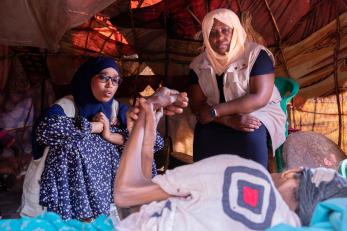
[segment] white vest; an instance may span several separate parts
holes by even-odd
[[[226,102],[243,96],[249,93],[250,84],[249,83],[250,73],[255,62],[261,50],[265,50],[274,62],[273,54],[263,46],[248,41],[245,46],[245,50],[242,56],[236,61],[230,64],[223,77],[223,89]],[[286,116],[280,106],[281,98],[280,94],[275,85],[274,87],[272,95],[267,105],[251,113],[250,114],[260,120],[266,127],[271,137],[273,152],[285,141],[285,130]],[[199,79],[199,84],[203,92],[207,98],[207,103],[212,106],[218,104],[220,102],[217,82],[214,71],[208,60],[205,52],[194,59],[190,65],[190,68],[194,70]]]

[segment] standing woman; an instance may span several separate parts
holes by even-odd
[[[280,106],[281,97],[277,89],[274,85],[274,58],[270,51],[263,46],[249,41],[237,15],[229,9],[218,9],[210,12],[203,18],[202,27],[205,51],[193,60],[190,66],[191,98],[191,107],[197,118],[194,134],[193,153],[194,162],[218,154],[228,153],[235,154],[245,158],[254,160],[267,168],[268,162],[267,136],[270,135],[273,151],[285,141],[285,127],[286,117]]]
[[[120,154],[128,135],[124,109],[118,107],[118,103],[113,98],[121,82],[120,69],[112,58],[104,57],[98,57],[90,59],[81,66],[74,75],[72,82],[72,97],[65,97],[49,108],[44,117],[40,122],[36,130],[36,140],[42,146],[49,146],[49,150],[41,178],[39,203],[50,211],[56,212],[64,219],[77,219],[87,221],[102,214],[109,214],[110,206],[113,202],[112,195],[112,187],[119,164]],[[163,139],[157,135],[155,150],[160,149],[163,145]]]

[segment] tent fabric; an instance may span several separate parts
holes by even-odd
[[[133,9],[133,20],[130,19],[130,14],[128,9],[129,1],[100,0],[96,1],[90,0],[86,1],[62,0],[43,2],[38,0],[14,2],[10,0],[5,0],[1,2],[0,13],[5,20],[0,21],[0,43],[6,45],[17,45],[34,46],[52,49],[56,49],[61,38],[66,31],[83,23],[108,6],[116,12],[103,10],[113,17],[111,22],[118,27],[126,27],[131,28],[131,22],[138,28],[165,29],[164,17],[166,17],[166,28],[169,35],[173,37],[182,37],[193,38],[200,30],[200,23],[204,15],[210,10],[221,7],[230,8],[241,16],[241,12],[250,12],[255,19],[252,24],[257,31],[261,31],[267,46],[275,46],[277,34],[264,0],[230,1],[212,0],[208,6],[206,1],[202,0],[187,1],[183,0],[171,1],[130,1]],[[281,1],[267,0],[280,32],[282,41],[286,44],[293,44],[305,38],[334,19],[346,9],[347,0],[328,1],[318,0],[303,1],[299,0],[285,0]],[[136,8],[136,3],[141,4],[142,8]]]
[[[106,7],[114,1],[112,0],[69,0],[51,1],[29,0],[18,1],[6,0],[1,1],[0,14],[3,18],[0,22],[0,43],[5,45],[18,46],[32,46],[56,50],[58,46],[58,43],[65,32],[69,29],[78,25],[87,20],[93,15]]]
[[[180,36],[193,37],[200,29],[200,24],[205,14],[211,10],[218,8],[227,8],[231,9],[241,16],[240,12],[244,12],[249,11],[256,20],[252,22],[256,31],[261,31],[269,47],[276,44],[276,32],[264,0],[253,0],[240,1],[234,0],[230,1],[216,0],[209,1],[201,0],[194,0],[190,1],[180,0],[176,1],[163,1],[150,7],[139,9],[135,9],[133,13],[135,27],[156,28],[164,28],[162,20],[164,14],[168,17],[168,30],[175,35]],[[281,1],[271,0],[267,0],[275,18],[281,35],[282,40],[289,44],[293,44],[305,38],[318,29],[335,19],[337,15],[345,11],[347,2],[346,0],[329,1],[321,0],[311,0],[307,1],[295,0],[285,0]],[[130,16],[128,12],[124,12],[117,17],[114,17],[112,21],[115,25],[125,26],[124,24],[130,25]]]
[[[283,51],[287,61],[290,76],[297,80],[300,85],[300,90],[299,94],[306,99],[319,96],[325,96],[333,94],[335,90],[333,75],[334,73],[334,54],[336,46],[336,20],[334,20],[305,39],[291,46],[285,47]],[[343,58],[347,56],[347,31],[342,29],[341,30],[340,35],[340,45],[338,51],[338,65],[337,70],[339,78],[339,87],[346,87],[347,73],[347,69]],[[339,19],[341,28],[347,28],[347,12],[340,15]]]

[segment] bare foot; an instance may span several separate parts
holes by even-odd
[[[183,112],[183,108],[188,106],[188,98],[187,93],[183,92],[181,93],[175,90],[170,89],[165,87],[161,87],[150,98],[149,96],[148,102],[152,103],[154,105],[154,109],[158,109],[162,107],[164,108],[164,110],[165,114],[170,115],[178,114]]]
[[[171,116],[172,115],[179,114],[183,112],[183,108],[188,106],[188,98],[187,93],[183,92],[181,93],[175,90],[170,89],[165,87],[161,87],[151,96],[147,99],[147,103],[153,104],[153,109],[156,111],[163,109],[163,112],[167,115]],[[136,101],[135,106],[131,107],[127,113],[127,127],[129,132],[131,133],[133,127],[135,122],[139,117],[140,109],[140,103],[141,99]],[[160,114],[156,114],[157,117]],[[157,118],[157,122],[159,121]]]

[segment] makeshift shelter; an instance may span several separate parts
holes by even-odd
[[[35,116],[54,99],[70,91],[67,86],[76,68],[86,56],[105,55],[112,56],[121,64],[125,79],[116,96],[132,98],[149,87],[154,89],[161,85],[182,90],[187,90],[188,66],[193,57],[199,54],[202,48],[202,39],[200,31],[200,23],[205,14],[213,8],[230,8],[240,16],[250,38],[266,45],[274,52],[277,61],[276,72],[277,76],[287,76],[296,80],[300,85],[300,91],[290,106],[290,127],[304,131],[316,131],[330,138],[345,151],[347,150],[346,115],[347,45],[347,0],[242,0],[193,0],[189,1],[183,0],[93,0],[19,1],[3,0],[0,4],[0,89],[6,91],[33,91]],[[175,151],[191,154],[192,130],[195,120],[188,108],[184,114],[167,120],[165,133],[173,138]],[[24,67],[26,77],[20,78],[10,74],[13,68]],[[47,96],[54,92],[51,99]]]

